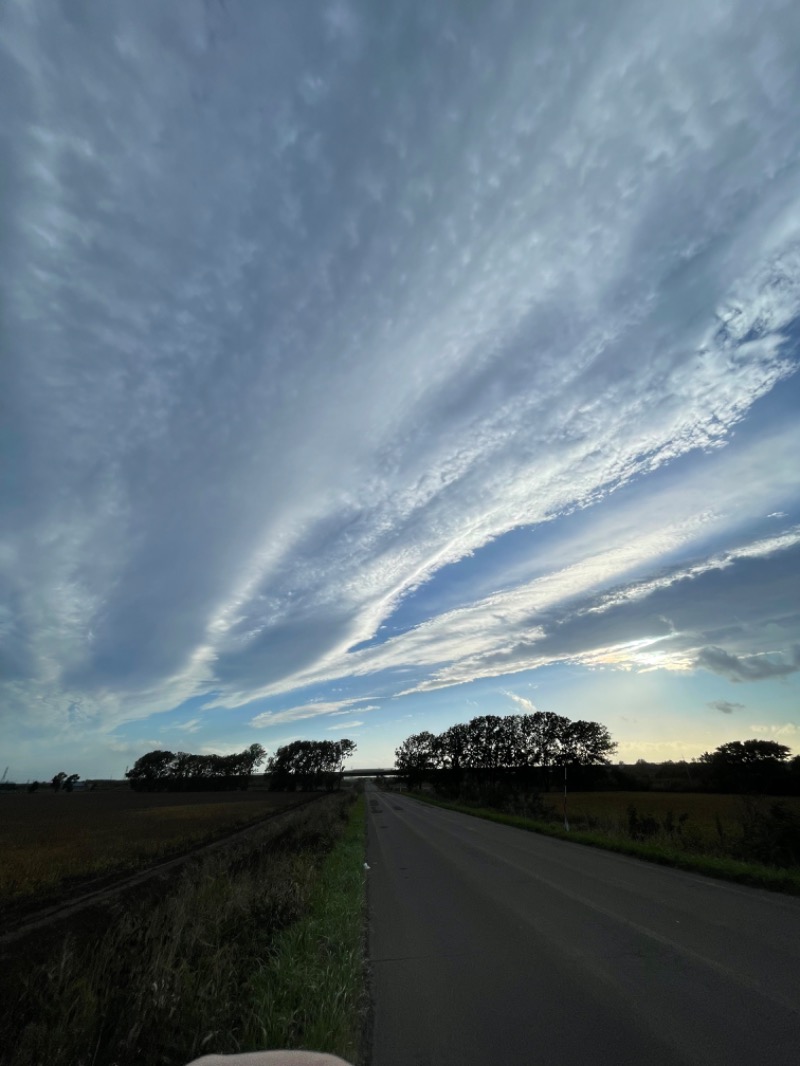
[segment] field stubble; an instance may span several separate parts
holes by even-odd
[[[279,810],[302,802],[309,795],[301,793],[270,793],[264,791],[221,793],[135,793],[127,789],[82,793],[16,793],[0,795],[0,905],[57,896],[66,884],[97,876],[139,869],[262,819]]]

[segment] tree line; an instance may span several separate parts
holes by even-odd
[[[721,745],[712,752],[701,755],[698,761],[701,779],[709,790],[719,792],[763,793],[776,795],[785,794],[796,794],[800,792],[800,755],[790,760],[790,748],[774,741],[755,739],[733,741]]]
[[[456,792],[465,781],[516,783],[548,789],[558,768],[571,767],[575,770],[606,764],[617,746],[606,727],[600,723],[582,720],[574,721],[551,712],[536,712],[529,714],[499,716],[483,715],[455,725],[438,735],[425,731],[408,737],[396,750],[396,768],[412,788],[426,780]]]
[[[278,748],[274,756],[269,759],[267,770],[270,776],[270,789],[279,791],[312,790],[323,787],[330,791],[340,782],[345,760],[355,752],[356,744],[347,738],[337,741],[316,741],[298,740],[288,745]]]
[[[498,716],[485,715],[454,725],[439,735],[426,731],[410,736],[396,749],[396,770],[411,788],[426,782],[443,792],[486,791],[487,784],[501,791],[514,787],[548,791],[567,768],[571,788],[694,791],[782,795],[800,794],[800,755],[790,758],[790,747],[770,740],[751,739],[725,743],[695,760],[654,764],[640,760],[633,766],[611,766],[610,758],[617,746],[606,727],[596,722],[570,719],[556,714],[536,711],[530,714]]]
[[[194,791],[248,789],[254,770],[267,760],[266,773],[272,790],[311,790],[321,787],[332,789],[340,780],[345,760],[356,750],[356,744],[347,738],[337,741],[297,741],[279,748],[268,760],[266,750],[256,742],[241,752],[228,755],[200,754],[154,750],[142,755],[125,774],[133,789],[139,791]]]

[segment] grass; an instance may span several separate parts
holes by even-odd
[[[219,793],[191,794],[140,794],[124,791],[74,794],[19,794],[0,798],[0,904],[58,893],[65,882],[139,868],[263,818],[283,806],[295,804],[304,797],[300,794],[250,793],[233,792],[221,798]]]
[[[315,1047],[355,1058],[363,992],[363,897],[364,825],[363,800],[342,792],[268,822],[218,854],[196,860],[162,899],[135,899],[102,938],[67,937],[43,963],[8,976],[0,992],[9,1009],[0,1026],[0,1065],[5,1066],[131,1066],[145,1062],[154,1066],[179,1066],[207,1052],[227,1054],[273,1046]]]
[[[570,822],[577,828],[598,828],[624,835],[629,822],[628,810],[633,805],[640,817],[656,819],[662,826],[671,812],[676,823],[682,815],[686,815],[683,833],[692,846],[696,845],[707,850],[716,848],[728,838],[733,839],[739,831],[742,812],[742,797],[737,795],[708,793],[640,792],[573,792],[568,795],[568,814]],[[540,798],[552,811],[555,818],[563,819],[563,795],[544,793]],[[800,797],[788,797],[781,801],[800,814]]]
[[[416,791],[413,796],[428,803],[509,826],[611,851],[725,880],[770,890],[800,895],[800,867],[781,868],[757,862],[741,860],[723,852],[725,828],[722,840],[716,826],[720,807],[730,816],[741,798],[700,794],[573,793],[567,800],[571,829],[567,832],[552,816],[563,818],[563,807],[557,806],[558,798],[555,794],[540,797],[548,808],[553,800],[552,810],[545,810],[546,818],[537,818],[449,801]],[[662,819],[662,830],[646,841],[633,839],[627,834],[628,815],[624,821],[618,816],[622,801],[635,807],[638,797],[645,797],[651,812],[658,806]],[[681,806],[688,804],[694,810],[695,818],[706,831],[694,832],[687,828],[680,833],[663,830],[668,811],[672,809],[676,825]],[[702,819],[698,818],[698,810],[704,800],[711,800]],[[645,805],[636,816],[655,818],[654,813],[645,813]],[[615,815],[604,820],[599,812],[604,808]],[[713,824],[718,840],[714,843],[708,825]],[[592,828],[577,828],[581,818]]]
[[[269,963],[254,983],[257,1002],[255,1015],[259,1020],[257,1030],[249,1035],[249,1043],[262,1047],[303,1048],[333,1053],[349,1061],[357,1061],[365,1002],[364,979],[364,890],[365,816],[363,795],[357,802],[344,835],[326,861],[312,895],[308,915],[281,933],[270,954]]]

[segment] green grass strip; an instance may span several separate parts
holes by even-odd
[[[563,827],[485,808],[479,808],[455,802],[446,801],[423,793],[411,792],[410,796],[429,804],[527,831],[631,856],[662,865],[669,866],[732,882],[800,896],[800,871],[775,868],[723,857],[694,854],[643,842],[609,837],[600,833],[580,830],[566,831]]]
[[[279,934],[272,945],[263,970],[252,983],[255,996],[253,1015],[258,1019],[257,1030],[248,1034],[246,1045],[261,1048],[307,1049],[335,1054],[351,1062],[357,1062],[366,1000],[364,939],[365,923],[365,802],[361,794],[351,808],[345,832],[326,859],[313,889],[308,914]]]

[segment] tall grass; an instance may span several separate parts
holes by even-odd
[[[342,861],[363,872],[363,843],[357,857],[358,815],[351,816],[352,794],[334,794],[255,831],[254,838],[194,864],[160,902],[135,905],[94,945],[68,938],[48,962],[31,969],[18,980],[13,1004],[0,1029],[0,1062],[5,1066],[140,1066],[179,1066],[206,1052],[230,1053],[262,1047],[277,1029],[263,1020],[274,1016],[273,999],[281,1001],[280,1014],[307,1010],[308,992],[301,979],[291,986],[293,960],[283,951],[281,933],[306,916],[324,913],[330,863],[323,860],[344,836],[347,843]],[[299,1024],[289,1033],[296,1046],[317,1037],[312,1006],[307,1025]],[[360,955],[343,950],[352,986],[360,980]],[[353,930],[339,921],[319,927],[331,941]],[[354,1010],[352,995],[341,1006],[340,1031],[353,1028],[356,1022],[343,1020],[346,1012]],[[347,907],[355,909],[360,929],[361,909],[352,885]],[[306,976],[312,971],[309,961],[297,962]],[[292,1006],[289,985],[298,1001]]]
[[[254,981],[256,1026],[247,1032],[247,1043],[254,1047],[303,1048],[329,1052],[354,1062],[358,1058],[360,1033],[366,1005],[364,979],[364,931],[365,927],[364,870],[365,811],[362,797],[354,811],[342,840],[328,857],[312,893],[308,914],[277,937],[266,965]]]

